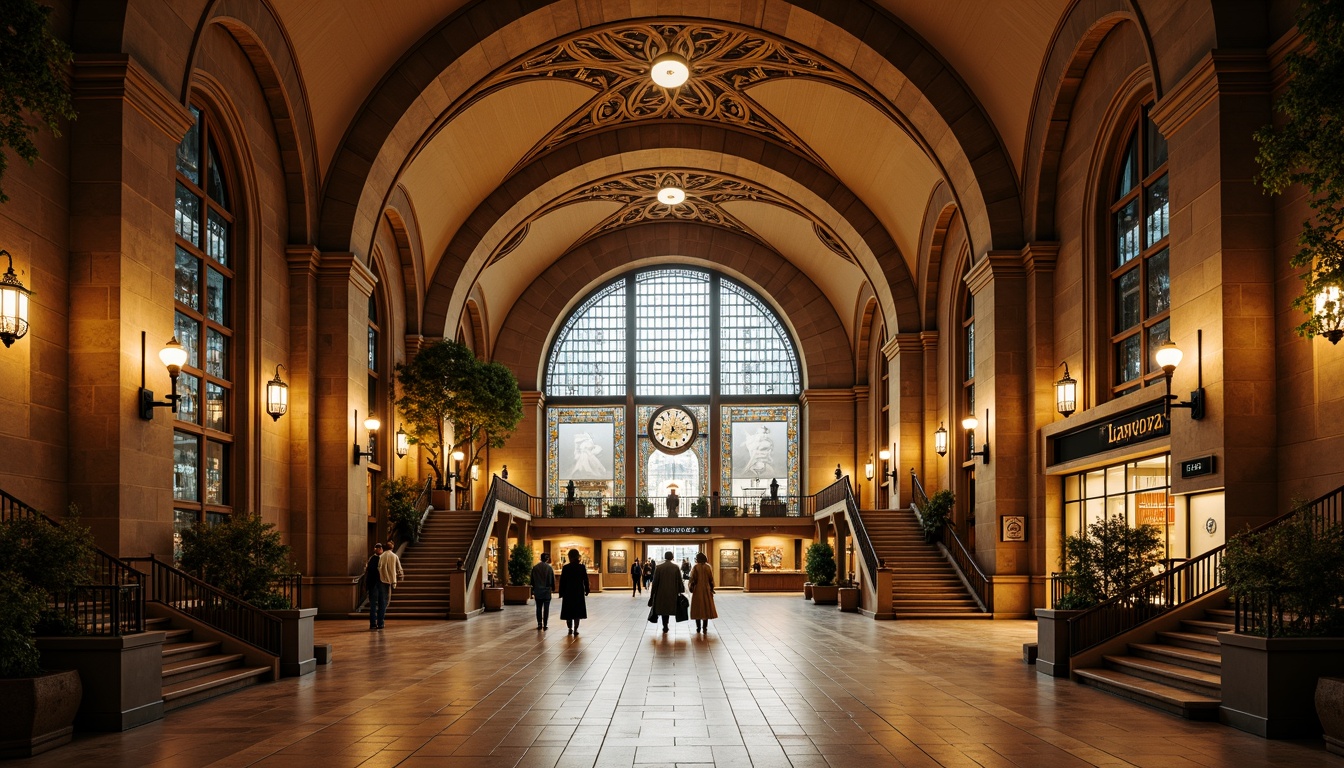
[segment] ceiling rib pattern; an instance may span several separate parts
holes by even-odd
[[[722,207],[726,203],[744,201],[767,203],[795,213],[810,222],[822,246],[852,263],[857,263],[854,256],[824,221],[789,197],[733,176],[688,170],[655,170],[621,175],[603,180],[558,197],[539,209],[505,238],[489,262],[493,265],[518,248],[524,240],[532,222],[569,205],[595,200],[621,203],[622,207],[598,223],[576,241],[572,248],[606,232],[628,226],[666,220],[698,221],[745,234],[763,243],[768,241]],[[675,205],[665,205],[657,199],[658,190],[671,186],[684,190],[685,201]]]

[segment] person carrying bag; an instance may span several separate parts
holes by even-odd
[[[678,621],[683,621],[688,614],[689,604],[683,609],[679,603],[686,602],[684,594],[685,588],[681,575],[681,570],[673,560],[675,554],[668,550],[664,555],[665,560],[654,569],[653,580],[650,590],[649,605],[651,609],[649,617],[650,622],[654,622],[656,618],[661,618],[664,633],[669,632],[669,619],[675,615]]]

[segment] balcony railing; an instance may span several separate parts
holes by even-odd
[[[527,510],[534,519],[545,518],[652,518],[677,519],[747,517],[811,517],[816,510],[825,506],[819,504],[819,496],[761,496],[679,497],[674,512],[668,508],[667,497],[633,496],[591,496],[579,495],[572,499],[565,497],[528,497]]]

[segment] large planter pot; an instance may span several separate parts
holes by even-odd
[[[840,610],[844,612],[858,612],[859,608],[859,594],[860,590],[856,588],[840,588],[838,591],[838,597]]]
[[[73,670],[43,674],[34,678],[0,679],[0,701],[4,702],[5,716],[0,719],[0,758],[18,758],[32,756],[66,744],[71,740],[73,729],[72,724],[81,702],[82,690],[79,673]]]
[[[1038,673],[1056,677],[1068,677],[1070,673],[1070,650],[1068,620],[1083,611],[1077,610],[1036,609],[1038,636],[1037,646],[1036,669]]]
[[[1265,738],[1316,738],[1322,731],[1313,700],[1319,678],[1344,676],[1344,638],[1268,638],[1225,632],[1219,634],[1222,654],[1222,700],[1219,717],[1224,723]]]
[[[528,585],[506,585],[504,588],[503,601],[505,605],[526,605],[531,595],[531,587]]]
[[[501,611],[504,604],[504,588],[498,587],[483,587],[484,607],[485,611]]]
[[[805,600],[811,600],[813,596],[813,586],[811,582],[804,582],[803,587],[803,595]]]
[[[1336,754],[1344,756],[1344,678],[1336,677],[1323,677],[1318,680],[1315,697],[1315,708],[1323,729],[1327,750]]]
[[[812,597],[816,605],[836,605],[838,602],[838,593],[839,589],[836,585],[823,586],[814,584],[812,587]]]

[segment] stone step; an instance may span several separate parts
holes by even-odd
[[[1160,642],[1173,646],[1220,653],[1220,643],[1215,635],[1200,633],[1176,632],[1158,632],[1158,638]]]
[[[179,683],[213,674],[217,672],[241,666],[244,658],[243,654],[218,654],[166,663],[162,667],[162,677],[164,686],[174,685]]]
[[[897,620],[993,620],[993,614],[981,612],[977,608],[972,611],[954,612],[925,612],[921,610],[902,610],[893,608]]]
[[[165,643],[162,649],[162,657],[165,663],[213,655],[217,653],[221,643],[215,641],[187,641],[185,642]]]
[[[1193,669],[1164,661],[1133,656],[1104,656],[1106,667],[1151,681],[1190,691],[1200,695],[1212,698],[1221,698],[1221,675]]]
[[[1129,647],[1130,655],[1162,661],[1221,676],[1221,653],[1193,649],[1164,644],[1131,643]]]
[[[162,693],[165,712],[173,710],[243,688],[255,685],[271,673],[271,669],[264,667],[238,667],[164,687]]]
[[[1233,631],[1235,625],[1216,621],[1202,620],[1182,620],[1181,625],[1183,629],[1188,630],[1193,633],[1212,635],[1216,635],[1221,632],[1228,632]]]
[[[1202,695],[1184,689],[1135,676],[1118,670],[1101,668],[1097,669],[1079,669],[1074,673],[1083,684],[1093,686],[1105,691],[1176,715],[1197,720],[1216,720],[1221,702],[1219,698]]]

